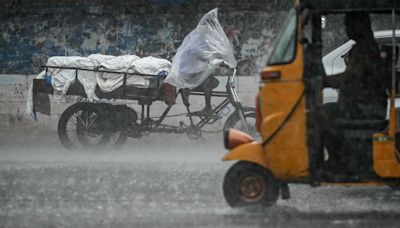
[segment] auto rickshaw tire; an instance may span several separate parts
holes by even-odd
[[[254,138],[258,138],[259,137],[259,133],[257,132],[255,124],[256,116],[255,109],[250,107],[243,107],[243,111],[245,119],[254,119],[254,125],[255,126],[251,125],[251,131],[250,135]],[[236,124],[241,121],[240,118],[239,113],[236,111],[230,115],[227,119],[224,125],[223,130],[224,132],[231,128],[235,128]],[[245,129],[237,129],[242,131]]]
[[[245,207],[249,208],[254,207],[259,207],[266,208],[275,204],[279,195],[279,181],[274,177],[270,171],[255,163],[244,161],[239,161],[232,166],[226,173],[223,183],[223,194],[228,204],[232,207]]]

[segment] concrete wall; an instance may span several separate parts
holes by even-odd
[[[24,103],[26,99],[27,92],[28,86],[28,77],[23,75],[0,75],[0,122],[4,125],[11,125],[21,120],[24,116],[25,111],[24,107]]]

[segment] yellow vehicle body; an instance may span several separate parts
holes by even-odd
[[[310,167],[309,150],[307,142],[307,114],[306,99],[304,95],[305,88],[303,71],[304,69],[303,23],[302,15],[298,13],[296,32],[296,53],[294,58],[290,62],[278,65],[267,66],[261,73],[261,78],[262,84],[259,90],[259,111],[261,119],[259,128],[262,139],[261,143],[255,141],[243,144],[232,149],[224,156],[223,160],[236,160],[247,161],[258,164],[268,170],[277,178],[282,181],[302,178],[307,179],[310,174]],[[373,168],[378,176],[384,178],[400,178],[400,157],[396,149],[396,118],[394,105],[395,93],[392,91],[390,99],[391,106],[390,113],[389,126],[385,132],[376,132],[373,136]],[[264,74],[274,73],[278,72],[279,77],[263,78]],[[372,180],[365,183],[371,185],[380,185],[381,181]],[[298,12],[300,9],[300,1],[296,1],[296,5]],[[341,183],[344,185],[349,185],[349,183]]]
[[[260,97],[264,98],[260,106],[263,118],[261,125],[261,134],[263,139],[273,138],[267,145],[263,146],[261,142],[253,142],[242,145],[230,151],[224,158],[224,160],[245,160],[254,162],[272,171],[274,175],[281,178],[294,177],[303,177],[308,175],[308,153],[306,144],[305,109],[304,97],[303,96],[304,86],[302,80],[302,68],[303,56],[301,44],[298,44],[298,50],[296,60],[292,63],[287,65],[270,67],[266,70],[273,71],[280,71],[282,76],[282,80],[266,83],[260,90]],[[295,110],[288,122],[280,129],[278,129],[293,109]],[[278,99],[284,97],[284,100]],[[277,132],[275,136],[273,132]]]

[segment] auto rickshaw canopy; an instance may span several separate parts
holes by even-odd
[[[361,11],[386,11],[390,12],[392,10],[400,10],[400,1],[396,0],[300,0],[302,6],[311,9],[315,12],[325,13],[326,12],[336,12]]]

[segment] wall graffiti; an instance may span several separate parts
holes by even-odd
[[[203,13],[205,8],[211,9],[217,6],[222,7],[220,21],[233,45],[236,57],[239,63],[239,73],[243,75],[254,75],[264,66],[271,51],[272,45],[279,31],[286,12],[265,12],[243,11],[237,6],[214,4],[198,7],[200,1],[188,0],[171,0],[165,5],[165,1],[153,0],[148,5],[125,6],[122,11],[120,6],[111,10],[101,3],[94,3],[90,6],[82,5],[67,6],[51,5],[43,6],[37,11],[25,9],[30,6],[20,5],[8,6],[16,8],[21,11],[6,14],[0,13],[0,73],[27,74],[37,73],[49,56],[85,56],[95,53],[114,55],[135,54],[141,56],[155,56],[171,60],[186,34],[192,30]],[[187,7],[189,1],[192,7]]]
[[[228,22],[225,26],[225,30],[233,45],[235,50],[236,58],[238,61],[238,72],[242,75],[252,75],[259,72],[265,65],[272,50],[273,44],[279,33],[281,24],[279,23],[284,19],[285,13],[265,13],[254,15],[239,12],[229,19],[234,23],[232,24]]]

